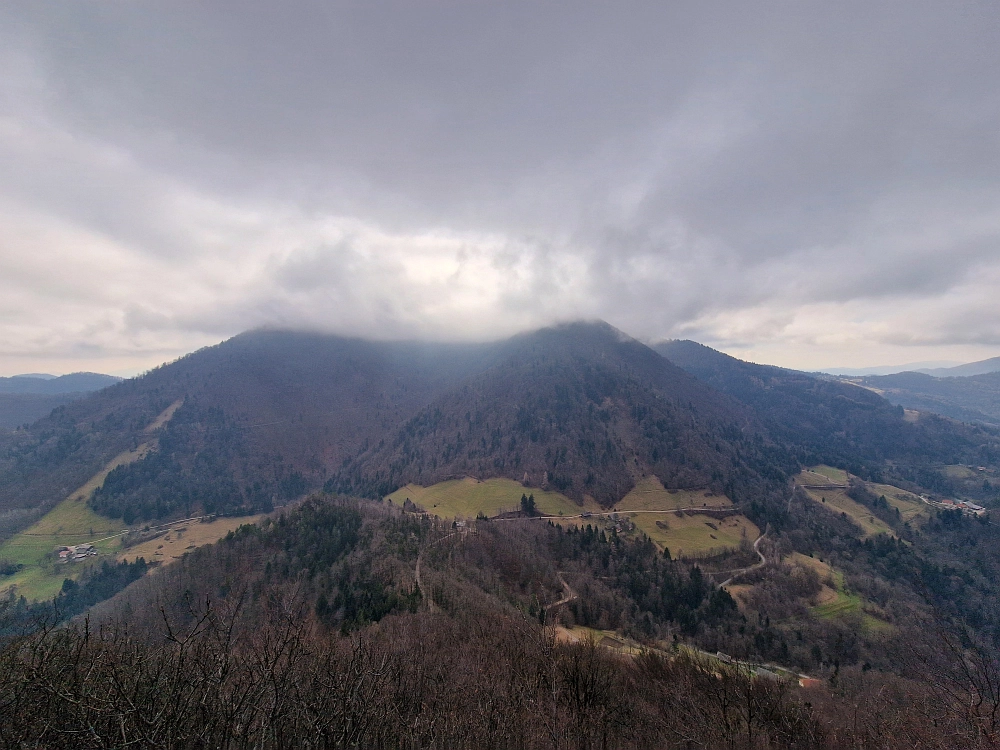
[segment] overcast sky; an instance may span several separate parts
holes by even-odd
[[[565,2],[184,2],[27,0],[0,4],[0,374],[86,370],[131,374],[258,325],[307,327],[380,338],[488,339],[562,320],[600,317],[644,341],[688,337],[745,358],[807,369],[934,360],[970,361],[1000,354],[1000,5],[995,2]]]

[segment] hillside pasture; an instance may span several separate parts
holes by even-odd
[[[711,508],[732,507],[732,502],[723,495],[716,495],[706,490],[666,490],[658,478],[650,476],[640,480],[634,489],[613,507],[618,511],[658,511],[705,507]]]
[[[25,567],[11,576],[0,578],[0,586],[5,590],[15,585],[18,593],[30,600],[50,598],[58,593],[65,578],[76,578],[96,560],[117,551],[124,528],[122,523],[96,514],[89,507],[85,499],[90,495],[81,496],[79,490],[60,503],[35,524],[0,544],[0,558],[6,558]],[[61,564],[54,556],[55,546],[93,543],[99,553],[97,558]]]
[[[527,487],[513,480],[497,478],[481,481],[471,477],[457,480],[450,480],[426,487],[413,484],[406,485],[387,496],[387,500],[401,507],[407,498],[428,513],[445,519],[458,518],[472,519],[481,514],[491,517],[510,510],[520,510],[521,495],[534,495],[536,510],[539,515],[572,516],[587,512],[598,512],[602,510],[596,503],[590,501],[581,506],[560,493]]]
[[[227,534],[243,525],[256,523],[265,517],[261,515],[219,518],[206,522],[194,520],[187,521],[171,526],[165,534],[133,546],[118,555],[118,561],[132,562],[141,557],[150,563],[159,562],[167,563],[180,558],[195,548],[216,542]]]
[[[673,557],[699,556],[738,547],[744,539],[753,542],[760,534],[759,528],[743,515],[733,515],[723,518],[707,514],[682,512],[678,513],[627,513],[628,518],[661,549],[669,549]]]
[[[810,480],[802,483],[815,484],[847,484],[849,478],[848,473],[844,470],[826,465],[818,465],[807,468],[803,474]]]
[[[928,506],[915,494],[891,485],[868,483],[869,489],[877,495],[885,497],[890,506],[898,510],[902,521],[907,522],[922,522],[930,517]]]
[[[116,468],[143,459],[155,446],[155,438],[116,456],[79,488],[75,490],[32,526],[0,544],[0,557],[22,565],[23,569],[12,575],[0,578],[0,593],[16,586],[17,593],[31,600],[47,599],[57,595],[65,578],[77,579],[86,569],[120,549],[121,536],[128,530],[122,522],[99,515],[92,510],[88,503],[95,490],[102,485],[110,472]],[[98,551],[97,557],[62,564],[53,552],[57,546],[70,546],[84,543],[92,543]],[[167,407],[146,429],[147,433],[162,427],[173,415],[183,401],[179,400]]]
[[[853,520],[862,530],[864,539],[883,533],[895,537],[894,533],[888,525],[873,514],[871,510],[849,497],[844,489],[804,489],[810,499],[823,505],[833,512],[844,514]],[[807,472],[803,472],[796,476],[795,480],[800,486],[815,484]]]

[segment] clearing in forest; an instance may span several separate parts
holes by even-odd
[[[641,513],[627,514],[629,519],[661,549],[669,549],[673,558],[685,556],[701,556],[739,547],[744,539],[753,542],[760,534],[760,529],[743,515],[732,515],[722,518],[712,515],[697,513],[680,512],[665,514]]]
[[[35,524],[0,544],[0,557],[24,566],[18,573],[0,579],[0,585],[4,590],[16,585],[18,594],[32,600],[51,598],[57,594],[66,578],[76,578],[104,554],[118,551],[121,537],[127,530],[123,522],[98,515],[90,508],[88,501],[95,489],[101,486],[110,471],[119,466],[141,459],[151,449],[146,443],[133,450],[124,452],[116,457],[82,486],[58,504]],[[59,546],[79,545],[85,543],[94,544],[99,556],[64,564],[58,559],[54,549]]]
[[[868,483],[868,488],[877,495],[885,497],[888,504],[899,512],[900,519],[905,522],[922,521],[926,520],[930,517],[929,508],[916,494],[891,485]]]
[[[443,518],[474,518],[481,514],[492,517],[506,511],[521,510],[521,495],[533,495],[537,514],[541,515],[572,516],[588,512],[601,512],[601,508],[592,501],[579,505],[566,496],[556,492],[527,487],[513,480],[497,478],[480,481],[471,477],[458,480],[450,480],[427,487],[411,484],[405,486],[388,495],[386,499],[401,507],[407,498],[428,513]]]
[[[178,559],[195,548],[213,543],[243,525],[256,523],[266,516],[263,514],[243,517],[224,517],[205,522],[190,520],[171,525],[166,533],[128,548],[118,555],[118,560],[132,562],[142,556],[148,563],[159,562],[166,563]]]
[[[705,507],[710,508],[731,507],[732,503],[727,497],[704,490],[667,490],[656,477],[651,476],[643,479],[622,500],[615,504],[615,509],[619,511],[658,511]]]
[[[849,479],[847,471],[826,465],[818,465],[807,468],[800,473],[801,483],[806,484],[841,484],[846,485]]]
[[[641,644],[613,630],[602,630],[578,625],[570,628],[559,625],[554,628],[555,639],[558,643],[577,644],[590,642],[601,647],[611,649],[620,653],[635,656],[651,651],[661,651],[658,649],[652,648],[647,644]]]
[[[864,539],[882,533],[895,537],[894,532],[885,522],[875,516],[871,510],[848,496],[846,490],[840,489],[810,489],[803,487],[809,498],[816,502],[820,503],[833,512],[843,514],[850,518],[862,529]],[[800,486],[816,484],[811,475],[819,474],[818,469],[826,469],[830,467],[815,467],[811,470],[802,472],[794,479]],[[844,483],[846,483],[846,472],[844,472]],[[824,473],[820,476],[829,476]]]
[[[751,542],[759,536],[759,529],[742,515],[723,516],[716,513],[699,513],[699,509],[730,509],[734,505],[727,497],[704,490],[667,490],[656,477],[646,477],[615,506],[615,510],[629,518],[635,526],[661,548],[668,548],[673,556],[706,554],[737,547],[745,537]]]
[[[813,615],[821,619],[832,619],[856,614],[860,615],[863,628],[869,632],[882,632],[893,629],[893,625],[881,618],[886,616],[884,611],[847,588],[844,575],[825,562],[799,553],[794,553],[787,562],[816,570],[820,577],[822,587],[810,609]]]

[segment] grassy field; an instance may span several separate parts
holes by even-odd
[[[669,548],[673,556],[688,555],[701,555],[718,549],[737,547],[745,535],[752,542],[759,534],[757,527],[743,516],[732,516],[724,519],[712,514],[699,514],[695,511],[680,513],[655,513],[650,511],[665,511],[696,508],[731,508],[733,503],[726,497],[702,490],[666,490],[656,477],[646,477],[627,495],[614,508],[628,517],[635,525],[661,548]]]
[[[581,643],[590,641],[599,646],[612,649],[621,653],[633,656],[650,650],[649,645],[645,646],[615,631],[609,630],[602,630],[581,626],[575,626],[571,628],[556,625],[554,632],[556,641],[562,643]]]
[[[16,586],[17,593],[31,600],[47,599],[57,594],[66,578],[76,579],[87,569],[119,551],[122,533],[127,530],[123,522],[101,516],[93,512],[87,502],[95,490],[102,485],[109,473],[115,468],[141,459],[153,448],[154,442],[150,441],[119,455],[32,526],[0,544],[0,558],[6,558],[25,567],[13,576],[0,578],[0,594]],[[98,556],[83,561],[60,563],[53,554],[56,546],[92,543],[98,550]],[[146,428],[146,432],[152,432],[166,423],[182,402],[178,401],[169,406]]]
[[[403,487],[387,496],[388,500],[401,507],[407,498],[427,512],[442,518],[474,518],[481,513],[487,516],[494,516],[504,511],[520,508],[521,494],[534,495],[537,512],[543,515],[570,516],[586,512],[596,512],[601,510],[596,503],[590,502],[580,506],[560,493],[525,487],[516,481],[505,479],[491,479],[480,481],[470,477],[459,480],[451,480],[427,487],[411,484]]]
[[[732,503],[727,497],[700,490],[666,490],[656,477],[648,477],[641,480],[634,489],[615,505],[617,511],[630,511],[669,510],[683,508],[710,507],[731,507]]]
[[[894,532],[885,522],[874,516],[870,510],[848,496],[845,490],[835,489],[805,489],[806,494],[815,502],[823,504],[832,511],[845,514],[857,523],[862,529],[865,538],[884,533],[895,537]],[[801,485],[819,484],[815,480],[816,475],[833,479],[833,474],[839,470],[822,467],[814,467],[810,470],[801,472],[796,478],[796,482]],[[820,473],[820,469],[828,470],[828,473]],[[834,480],[837,484],[840,480]]]
[[[0,580],[0,585],[5,589],[16,585],[18,593],[29,599],[51,598],[59,591],[65,578],[75,578],[96,560],[117,550],[120,544],[120,532],[125,530],[124,523],[96,515],[77,492],[60,503],[37,523],[0,545],[0,558],[6,558],[26,566],[20,572]],[[98,557],[79,562],[59,563],[53,554],[55,546],[85,543],[93,543],[100,553]]]
[[[707,514],[675,513],[668,514],[632,513],[627,515],[637,527],[662,549],[667,548],[675,558],[687,555],[702,555],[725,548],[737,548],[744,538],[752,542],[761,534],[758,527],[742,515],[738,515],[721,518]]]
[[[821,484],[825,483],[842,484],[847,484],[848,480],[848,476],[846,471],[825,465],[817,465],[807,469],[805,473],[811,474],[807,483],[812,484]],[[813,481],[814,479],[819,481]]]
[[[907,491],[890,485],[878,484],[868,484],[869,489],[877,495],[884,496],[891,507],[899,510],[901,519],[908,522],[921,521],[928,519],[930,515],[928,507],[917,495]]]
[[[661,548],[668,547],[672,554],[700,555],[715,550],[737,547],[745,536],[752,542],[759,534],[757,527],[742,515],[722,519],[708,514],[688,513],[651,513],[647,511],[668,511],[683,508],[728,508],[733,506],[728,498],[703,491],[680,490],[672,492],[664,489],[657,479],[650,477],[641,481],[614,509],[621,515],[627,517]],[[568,519],[585,512],[600,513],[604,510],[590,501],[581,507],[562,494],[524,487],[515,481],[504,479],[475,480],[471,477],[441,483],[428,487],[409,484],[386,497],[396,505],[402,505],[407,498],[429,513],[444,518],[474,518],[480,513],[490,516],[519,507],[522,494],[533,494],[539,514],[566,517],[568,522],[580,524],[596,521],[600,519]]]
[[[168,562],[178,559],[191,550],[217,541],[233,530],[242,525],[255,523],[265,516],[256,514],[255,516],[218,518],[206,523],[195,521],[184,522],[172,527],[165,535],[130,547],[118,555],[118,560],[131,562],[142,556],[147,562]]]

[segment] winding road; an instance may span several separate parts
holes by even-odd
[[[562,572],[557,572],[557,576],[564,590],[564,596],[557,601],[544,607],[546,612],[557,607],[575,600],[579,598],[577,593],[571,588],[564,578]]]
[[[753,547],[754,551],[760,559],[760,562],[746,568],[740,569],[733,573],[727,580],[720,584],[720,588],[727,586],[736,578],[746,573],[763,567],[767,562],[766,558],[759,548],[759,544],[766,536],[766,531],[755,540]]]
[[[456,531],[448,534],[423,547],[418,555],[415,568],[415,579],[416,585],[422,596],[426,599],[428,606],[428,611],[432,612],[436,611],[436,605],[431,596],[429,591],[425,591],[421,579],[421,566],[423,553],[428,549],[452,537],[460,535],[464,535],[468,531]]]

